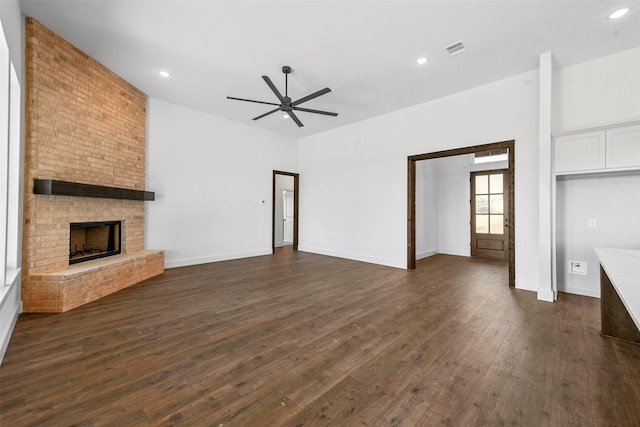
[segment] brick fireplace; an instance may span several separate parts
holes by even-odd
[[[124,198],[89,197],[53,194],[34,194],[34,180],[51,180],[143,191],[145,176],[146,95],[61,38],[33,18],[26,18],[25,29],[26,54],[25,59],[25,179],[23,241],[23,274],[22,289],[23,309],[27,312],[63,312],[164,272],[163,251],[144,250],[144,204],[149,202]],[[70,250],[72,242],[71,224],[106,222],[119,222],[121,254],[70,265]]]

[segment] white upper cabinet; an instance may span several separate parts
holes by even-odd
[[[605,131],[593,131],[556,137],[554,149],[555,169],[556,172],[572,172],[594,170],[605,168]]]
[[[574,133],[554,137],[554,171],[558,174],[567,174],[585,172],[599,172],[620,169],[640,169],[640,124],[629,125]]]
[[[609,129],[606,133],[606,168],[623,168],[636,167],[640,166],[640,125],[633,125],[617,128]]]

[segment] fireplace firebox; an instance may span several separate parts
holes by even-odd
[[[103,221],[99,222],[70,223],[70,238],[69,265],[74,264],[95,259],[121,254],[121,221]]]

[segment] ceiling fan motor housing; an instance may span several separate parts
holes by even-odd
[[[292,105],[292,101],[290,97],[284,97],[284,100],[282,104],[280,105],[280,109],[283,111],[293,111]]]

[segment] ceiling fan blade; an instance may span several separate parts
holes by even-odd
[[[332,116],[338,116],[338,113],[324,111],[299,107],[298,107],[293,106],[293,110],[298,111],[327,115]]]
[[[325,94],[331,92],[331,89],[327,87],[312,94],[306,96],[295,101],[290,104],[294,106],[301,104],[317,97]]]
[[[304,126],[300,120],[298,118],[293,112],[294,111],[290,111],[286,113],[293,119],[293,121],[299,126],[297,127],[302,127]]]
[[[227,96],[227,99],[242,101],[257,103],[271,105],[280,105],[280,104],[269,102],[260,101],[247,99],[240,98]]]
[[[268,76],[264,75],[262,77],[264,80],[281,102],[285,102],[284,98],[281,94]]]
[[[271,114],[276,112],[280,110],[280,108],[278,107],[268,112],[254,118],[251,120],[257,120]]]

